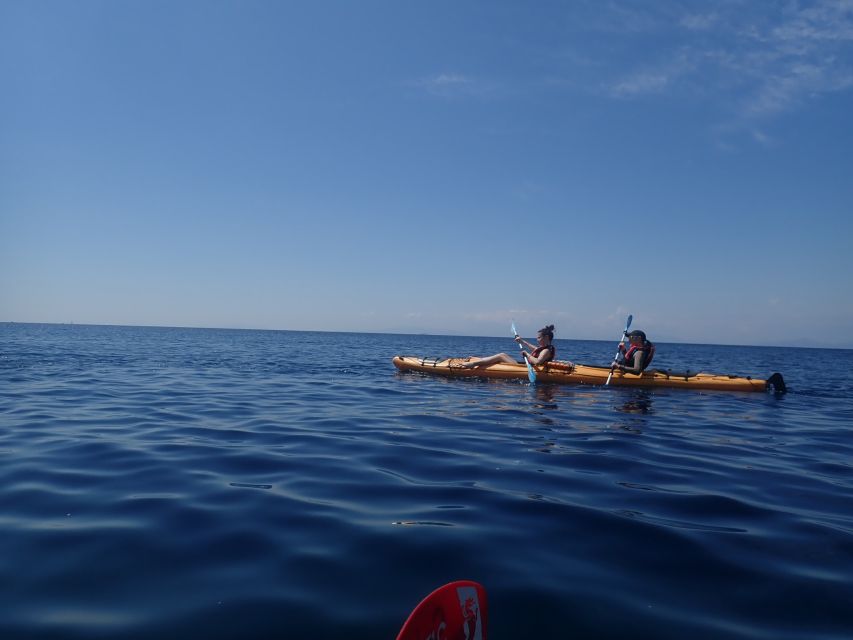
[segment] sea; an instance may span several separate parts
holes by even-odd
[[[394,639],[410,612],[431,590],[456,579],[476,580],[487,590],[489,638],[706,638],[850,640],[853,625],[853,350],[658,344],[656,366],[760,377],[779,370],[789,386],[786,394],[552,385],[478,379],[448,379],[394,370],[393,355],[464,356],[518,351],[510,336],[500,338],[0,323],[0,638]],[[589,364],[608,364],[615,343],[557,339],[558,358]]]

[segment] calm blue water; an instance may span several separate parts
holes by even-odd
[[[512,381],[450,380],[394,371],[392,355],[483,355],[516,348],[512,340],[450,337],[0,324],[0,633],[1,638],[393,638],[416,602],[438,585],[460,578],[479,580],[489,591],[491,638],[850,638],[853,627],[853,351],[679,345],[659,345],[656,365],[763,377],[782,370],[791,390],[787,395],[544,386]],[[615,349],[613,343],[558,341],[559,357],[604,364]]]

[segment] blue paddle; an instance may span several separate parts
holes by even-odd
[[[616,356],[615,354],[605,386],[609,385],[611,380],[616,363],[620,353],[620,349],[617,348]],[[624,342],[625,338],[630,327],[633,319],[632,315],[629,315],[626,322],[625,328],[619,343],[620,347]]]
[[[536,380],[536,373],[529,361],[523,356],[524,361],[527,366],[528,373],[528,377],[530,382],[535,384]],[[519,337],[517,330],[513,321],[511,327],[513,333],[515,337]],[[522,344],[518,343],[519,348],[523,351]]]

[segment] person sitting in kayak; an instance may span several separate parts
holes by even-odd
[[[549,325],[539,330],[537,335],[538,347],[518,336],[514,339],[520,344],[524,344],[531,348],[531,352],[522,350],[522,358],[532,365],[541,365],[553,360],[556,355],[556,347],[552,344],[554,329],[554,325]],[[466,368],[485,367],[496,363],[519,364],[516,359],[505,353],[499,353],[492,356],[466,361],[459,366]]]
[[[647,340],[646,335],[642,330],[634,330],[627,334],[630,342],[628,349],[621,343],[619,345],[619,350],[623,355],[623,363],[615,365],[615,369],[628,373],[639,375],[646,369],[653,359],[655,348],[654,344]]]

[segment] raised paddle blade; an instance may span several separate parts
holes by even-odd
[[[452,640],[486,640],[488,611],[486,592],[483,586],[475,582],[462,580],[449,583],[437,589],[418,604],[404,624],[396,640],[429,640],[433,639]]]
[[[536,373],[534,369],[528,360],[524,357],[524,361],[527,367],[528,375],[529,380],[532,384],[536,382]],[[515,338],[519,336],[513,320],[511,328]],[[523,351],[523,346],[519,343],[518,345],[520,350]]]

